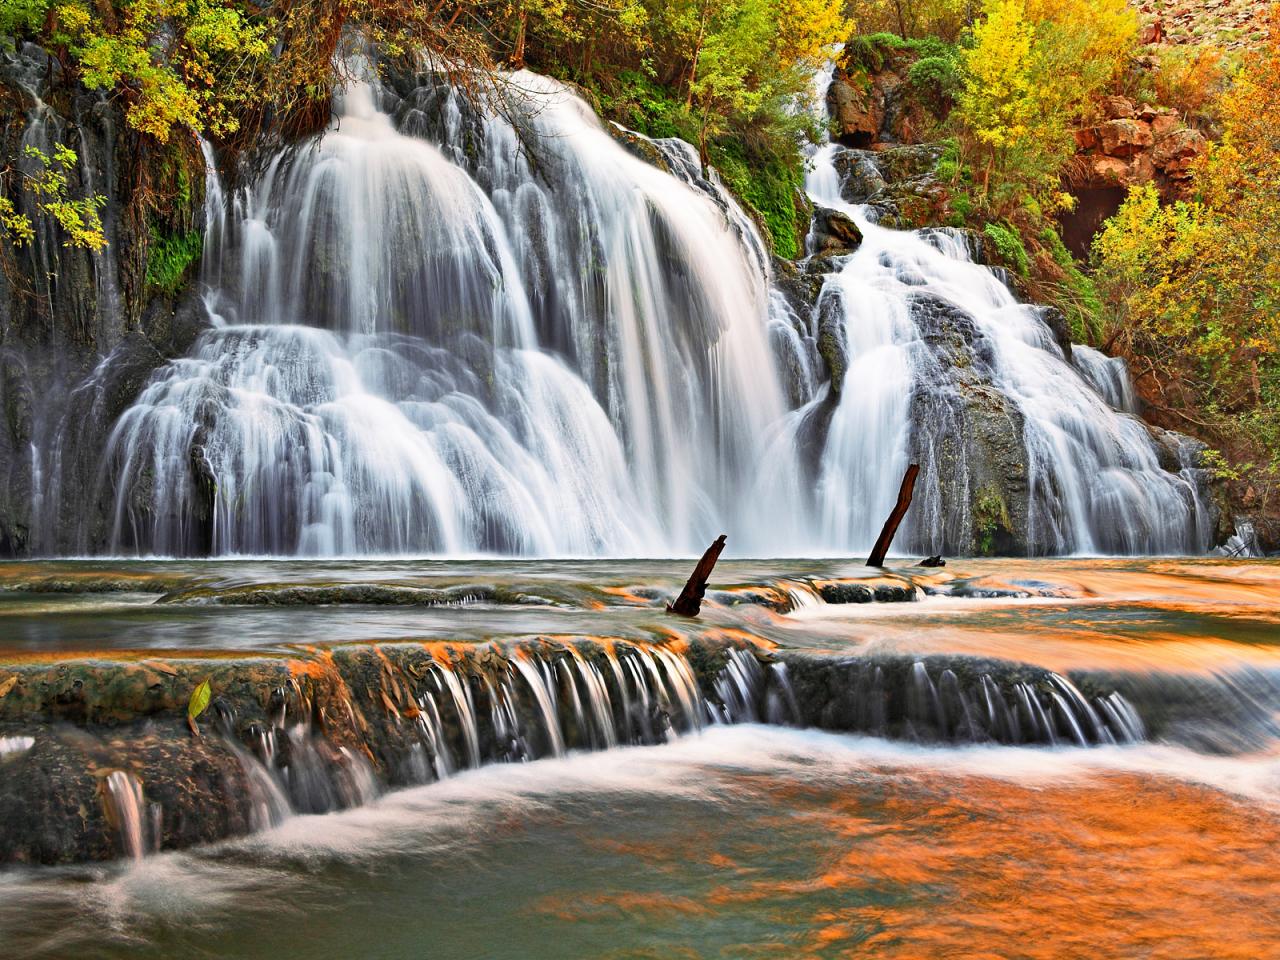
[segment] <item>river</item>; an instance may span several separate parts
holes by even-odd
[[[464,769],[429,785],[383,791],[364,805],[321,815],[294,814],[251,836],[105,864],[6,868],[0,875],[0,935],[11,957],[284,956],[305,945],[308,957],[655,957],[1018,956],[1264,957],[1280,955],[1280,733],[1280,565],[1272,561],[1065,559],[960,561],[940,570],[900,566],[880,575],[851,562],[728,560],[720,565],[699,622],[673,621],[661,605],[679,586],[689,561],[56,561],[5,565],[0,627],[5,662],[95,656],[218,657],[233,649],[266,653],[376,641],[387,649],[427,639],[473,644],[503,636],[655,637],[727,630],[752,636],[787,658],[914,658],[941,687],[934,657],[979,663],[1003,684],[997,663],[1052,669],[1086,692],[1104,677],[1137,713],[1144,731],[1140,742],[1095,745],[944,742],[891,725],[879,736],[757,723],[708,724],[655,743]],[[896,602],[824,603],[823,583],[905,584]],[[383,588],[377,602],[331,603],[353,585]]]

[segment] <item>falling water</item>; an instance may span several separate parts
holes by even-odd
[[[878,226],[872,207],[845,201],[837,159],[861,154],[828,141],[814,152],[805,185],[813,202],[852,217],[864,235],[855,253],[839,259],[821,294],[816,312],[838,312],[848,355],[847,388],[833,412],[822,455],[817,495],[823,530],[836,533],[836,543],[867,544],[893,501],[907,459],[923,462],[927,480],[909,539],[917,549],[932,553],[954,547],[959,539],[946,526],[964,513],[970,495],[966,443],[958,459],[944,460],[939,453],[949,434],[966,429],[955,413],[969,402],[949,376],[956,363],[931,347],[929,323],[939,315],[968,331],[973,343],[965,365],[977,367],[1009,407],[1007,421],[1021,421],[1028,498],[1026,540],[1028,552],[1202,553],[1210,544],[1210,513],[1200,476],[1186,457],[1171,470],[1162,466],[1159,450],[1143,424],[1132,415],[1137,405],[1124,364],[1083,346],[1070,366],[1037,308],[1019,303],[997,272],[974,263],[967,236],[950,230],[899,231]],[[830,67],[814,82],[823,94],[832,76]],[[940,477],[952,494],[944,503]],[[828,400],[825,392],[810,404],[815,407]]]
[[[861,551],[873,541],[908,459],[924,463],[924,480],[902,545],[935,553],[969,546],[979,478],[971,475],[964,398],[950,375],[960,362],[933,352],[922,327],[924,309],[963,319],[974,339],[965,358],[1016,430],[1027,505],[1017,513],[1028,552],[1202,552],[1210,540],[1209,518],[1187,450],[1173,471],[1131,411],[1135,400],[1121,365],[1083,348],[1069,366],[1036,309],[1019,304],[995,272],[975,263],[964,235],[946,231],[897,232],[878,227],[867,209],[843,201],[834,143],[816,150],[806,185],[813,200],[855,218],[866,237],[857,253],[838,260],[810,317],[773,286],[767,249],[751,221],[687,143],[606,130],[583,101],[558,83],[524,71],[499,80],[482,106],[430,75],[412,90],[356,81],[338,95],[333,121],[323,135],[268,156],[245,188],[224,191],[209,144],[204,274],[213,323],[187,356],[163,366],[113,428],[99,478],[110,516],[108,550],[125,553],[323,555],[404,554],[647,555],[695,552],[722,531],[736,551],[764,554]],[[821,325],[838,327],[848,359],[842,384],[824,383],[814,341]]]
[[[105,800],[119,835],[125,856],[139,861],[146,853],[144,810],[142,786],[137,777],[125,771],[115,770],[108,774],[105,781]]]
[[[407,136],[378,104],[395,98],[371,83],[354,84],[340,96],[333,125],[319,140],[276,154],[256,183],[230,199],[211,177],[206,273],[219,323],[199,340],[191,356],[161,370],[109,439],[107,478],[114,478],[113,550],[335,554],[429,551],[454,555],[487,551],[537,555],[645,553],[694,549],[723,528],[751,536],[750,469],[785,411],[769,352],[763,246],[750,223],[713,182],[690,185],[631,155],[608,134],[582,101],[543,77],[518,73],[505,94],[521,118],[519,131],[504,113],[477,113],[450,89],[423,87],[418,99],[446,97],[430,114],[449,124],[478,123],[483,158],[467,160],[462,132],[428,143],[427,114],[407,104],[399,111]],[[132,493],[145,476],[155,499],[141,505]],[[526,137],[534,137],[539,167],[528,156]]]

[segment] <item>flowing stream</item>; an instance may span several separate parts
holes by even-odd
[[[722,561],[697,622],[665,614],[688,565],[666,561],[59,561],[5,565],[0,579],[0,854],[57,849],[81,821],[105,824],[106,864],[0,867],[0,935],[14,957],[276,956],[306,936],[313,956],[549,957],[571,955],[748,956],[765,944],[787,956],[926,955],[979,940],[999,955],[1268,956],[1277,950],[1274,881],[1280,826],[1280,567],[1268,561],[1112,559],[990,560],[874,571],[849,561]],[[216,697],[194,741],[180,711],[192,681],[212,677]],[[60,797],[75,798],[86,763],[101,777],[68,821]],[[222,747],[226,774],[186,766],[193,748],[207,765]],[[174,686],[179,713],[155,712],[157,695]],[[54,719],[44,722],[24,707],[47,695]],[[242,824],[219,843],[203,841],[228,820]],[[55,776],[60,790],[29,790]]]

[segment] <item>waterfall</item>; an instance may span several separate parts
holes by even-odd
[[[584,103],[553,81],[521,72],[503,88],[510,110],[470,113],[482,154],[465,155],[464,105],[456,91],[427,85],[399,111],[404,134],[379,103],[395,96],[372,83],[354,83],[339,96],[333,124],[319,139],[277,153],[254,183],[230,199],[212,179],[205,273],[216,322],[187,357],[162,368],[111,433],[104,476],[113,488],[111,548],[164,553],[364,554],[375,553],[582,555],[692,551],[726,528],[744,544],[759,531],[751,518],[753,470],[785,410],[770,354],[764,247],[751,224],[715,183],[690,184],[635,157],[610,137]],[[446,127],[433,145],[424,100],[443,97],[430,114]],[[135,490],[143,480],[153,495],[140,503]]]
[[[955,231],[893,231],[877,225],[869,209],[843,200],[836,143],[815,150],[806,185],[812,200],[853,217],[866,238],[855,253],[835,260],[810,315],[780,291],[758,230],[689,144],[608,129],[568,87],[526,71],[499,78],[478,103],[435,76],[350,82],[336,97],[333,121],[321,135],[261,158],[242,188],[224,188],[209,144],[203,276],[212,323],[188,354],[161,367],[111,430],[99,476],[110,552],[163,554],[631,556],[697,552],[722,531],[736,552],[761,555],[862,552],[875,538],[908,461],[922,462],[923,480],[901,546],[933,553],[973,550],[973,528],[995,517],[1018,531],[1011,548],[1028,552],[1187,553],[1207,549],[1211,525],[1189,457],[1170,469],[1139,420],[1123,365],[1083,348],[1068,365],[1036,308],[1019,304],[996,272],[974,262],[967,238]],[[833,332],[848,358],[837,382],[822,382],[819,331]],[[998,478],[973,449],[986,442],[1015,466]],[[989,442],[973,437],[978,406],[997,432]]]
[[[974,262],[971,246],[963,232],[939,229],[908,231],[882,228],[871,205],[846,201],[840,162],[871,163],[870,155],[828,141],[813,151],[805,186],[814,203],[850,216],[864,236],[855,253],[837,259],[823,289],[816,312],[836,315],[848,358],[844,389],[833,411],[821,456],[817,494],[822,530],[836,536],[831,546],[869,544],[893,501],[907,461],[921,462],[926,479],[906,537],[912,548],[931,554],[963,548],[970,501],[980,495],[972,453],[977,444],[974,412],[1001,420],[1000,441],[1016,440],[1022,455],[1014,461],[1016,485],[1026,485],[1025,549],[1030,553],[1197,553],[1210,546],[1210,510],[1201,475],[1185,457],[1169,470],[1145,425],[1133,414],[1137,405],[1124,363],[1082,346],[1068,364],[1038,308],[1019,303],[998,272]],[[814,83],[823,94],[834,69],[829,65]],[[968,345],[958,364],[953,352],[957,338]],[[815,409],[829,400],[825,394],[809,403]],[[1008,510],[1001,495],[992,511]]]
[[[144,806],[142,785],[135,775],[116,769],[107,775],[104,785],[104,800],[112,821],[119,835],[124,854],[131,859],[140,860],[146,853],[147,826],[144,820]]]

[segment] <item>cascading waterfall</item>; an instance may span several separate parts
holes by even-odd
[[[947,372],[955,364],[932,348],[930,322],[940,314],[968,333],[974,345],[968,358],[1012,408],[1006,416],[1021,423],[1028,497],[1026,548],[1030,553],[1202,553],[1210,544],[1210,511],[1202,495],[1202,480],[1185,457],[1178,471],[1164,470],[1157,446],[1134,413],[1137,405],[1124,363],[1082,346],[1069,365],[1037,308],[1019,303],[997,272],[975,263],[965,235],[948,230],[901,231],[880,227],[870,206],[847,202],[837,159],[860,154],[830,141],[814,151],[805,187],[814,203],[850,216],[864,235],[855,253],[840,259],[823,290],[817,310],[839,311],[849,357],[845,391],[833,413],[821,457],[817,494],[822,530],[836,534],[833,545],[869,543],[896,495],[898,480],[909,459],[925,464],[924,502],[914,513],[910,542],[925,553],[946,550],[962,538],[948,531],[948,518],[964,514],[967,465],[962,442],[959,457],[948,460],[938,453],[948,434],[963,428],[954,411],[964,404]],[[818,104],[824,104],[832,66],[815,81]],[[951,497],[944,503],[938,475],[949,474]]]
[[[217,321],[188,358],[165,367],[118,424],[110,440],[106,476],[115,479],[112,549],[160,552],[348,554],[374,552],[620,554],[691,550],[725,528],[751,537],[749,491],[765,442],[785,411],[769,353],[763,245],[741,211],[726,221],[727,196],[691,186],[631,155],[604,131],[584,103],[553,82],[523,72],[510,78],[507,95],[524,120],[518,130],[503,111],[480,116],[485,165],[467,172],[459,155],[464,134],[445,130],[440,147],[400,132],[376,100],[393,96],[370,84],[353,84],[341,95],[333,125],[318,141],[278,153],[256,183],[229,202],[213,182],[205,265]],[[436,112],[449,125],[464,119],[456,92]],[[402,125],[425,135],[423,111],[406,109]],[[135,490],[142,477],[153,496],[140,503]],[[525,148],[533,136],[540,166],[534,166]]]
[[[1122,365],[1083,347],[1069,366],[1035,308],[1020,305],[994,272],[973,262],[964,236],[946,231],[902,232],[877,227],[867,209],[843,201],[835,143],[816,150],[807,184],[814,201],[852,216],[866,236],[857,252],[839,260],[809,318],[770,284],[768,253],[754,226],[688,144],[618,133],[656,163],[645,162],[606,131],[584,102],[554,81],[524,71],[503,79],[483,107],[428,73],[411,90],[352,82],[336,99],[335,120],[321,137],[276,153],[247,188],[224,193],[210,146],[204,274],[213,324],[188,355],[161,368],[113,429],[100,475],[112,552],[314,555],[406,554],[649,555],[697,551],[722,531],[738,553],[775,554],[860,552],[873,541],[909,459],[923,462],[925,478],[901,546],[936,553],[964,549],[974,524],[963,400],[947,372],[957,364],[933,351],[920,314],[924,306],[968,326],[976,366],[1022,448],[1027,552],[1201,552],[1209,545],[1209,523],[1195,470],[1169,471],[1133,410],[1136,403]],[[821,379],[815,330],[835,316],[849,357],[842,394]],[[812,465],[805,454],[818,410],[827,411]]]
[[[703,647],[697,671],[685,641],[656,643],[597,638],[587,640],[538,638],[480,650],[441,646],[421,661],[370,655],[383,669],[363,708],[348,699],[329,703],[353,718],[363,709],[362,742],[342,743],[315,721],[320,703],[295,677],[271,693],[265,721],[241,724],[227,699],[211,705],[209,735],[229,750],[242,773],[228,802],[243,815],[244,830],[265,830],[296,814],[317,814],[370,804],[391,787],[429,784],[491,763],[518,763],[628,745],[651,745],[698,733],[709,724],[819,725],[836,729],[917,741],[1082,747],[1139,743],[1148,736],[1135,708],[1116,690],[1088,696],[1063,675],[1014,663],[940,657],[780,658],[753,646]],[[102,781],[102,800],[121,854],[135,860],[157,850],[179,811],[167,817],[159,803],[146,803],[142,778],[117,768]],[[0,738],[0,761],[31,748],[35,738]],[[386,724],[366,711],[375,701],[386,711]],[[344,683],[338,685],[346,698],[354,691]]]

